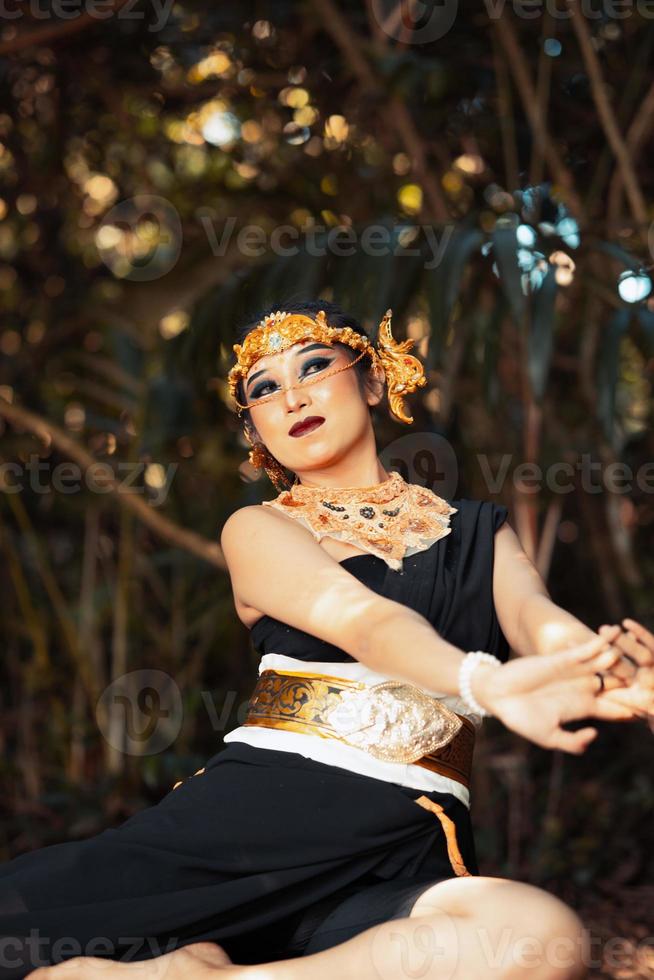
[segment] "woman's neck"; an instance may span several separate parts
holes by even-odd
[[[323,472],[313,471],[305,476],[301,473],[296,475],[296,483],[307,488],[328,488],[341,489],[366,488],[384,483],[390,478],[390,475],[377,460],[373,467],[355,466],[347,468],[330,469]]]

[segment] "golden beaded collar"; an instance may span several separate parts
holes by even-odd
[[[298,484],[262,504],[274,507],[296,519],[311,531],[318,541],[325,536],[348,542],[384,560],[392,570],[401,571],[403,557],[425,550],[438,540],[451,532],[450,516],[458,511],[429,489],[405,481],[399,473],[393,472],[387,481],[367,487],[334,488],[308,487]]]

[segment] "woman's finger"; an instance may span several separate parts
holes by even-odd
[[[613,642],[621,651],[623,658],[619,665],[621,670],[627,671],[634,673],[638,666],[651,666],[654,662],[654,648],[650,650],[648,646],[638,640],[632,631],[622,631]],[[599,628],[601,634],[609,628],[605,625]]]
[[[626,681],[632,679],[641,663],[647,663],[652,655],[631,635],[631,643],[627,638],[628,634],[621,629],[619,634],[613,641],[612,646],[620,651],[620,657],[610,669],[612,674]],[[614,627],[605,624],[601,626],[598,631],[600,635],[606,635],[608,630]]]
[[[604,672],[601,685],[597,671],[570,679],[566,679],[559,684],[549,686],[547,690],[559,690],[562,695],[575,693],[586,696],[595,696],[607,691],[626,687],[621,680],[614,677],[608,672]]]
[[[620,656],[620,650],[612,645],[614,637],[619,633],[620,628],[616,627],[612,632],[601,635],[596,635],[584,643],[547,655],[542,655],[538,659],[551,668],[556,677],[557,670],[565,666],[573,668],[579,668],[578,674],[582,674],[590,671],[603,669],[603,664],[610,665],[616,662]]]
[[[612,669],[619,660],[621,655],[619,649],[612,644],[608,645],[610,646],[598,650],[592,655],[585,654],[581,655],[573,655],[571,667],[576,668],[578,675],[586,673]]]
[[[597,693],[598,682],[596,677],[579,679],[566,685],[557,685],[550,696],[557,694],[559,699],[558,719],[559,723],[594,717],[610,721],[619,721],[632,720],[641,714],[637,701],[625,702],[619,699],[620,695],[606,690],[601,694]]]
[[[619,648],[615,645],[615,640],[621,631],[619,625],[602,633],[579,645],[560,652],[561,657],[574,663],[587,665],[599,659],[608,663],[616,663],[621,655]]]
[[[588,643],[581,652],[577,647],[550,654],[528,656],[511,661],[506,666],[511,668],[512,690],[517,694],[518,686],[523,692],[584,676],[592,676],[594,672],[609,669],[620,655],[616,649],[601,649],[607,642],[602,638],[598,638],[593,644],[593,653],[588,652]]]
[[[654,649],[650,650],[649,647],[638,640],[632,631],[622,632],[615,642],[627,657],[635,660],[637,665],[646,666],[651,666],[654,662]]]
[[[616,663],[620,656],[619,650],[610,645],[609,635],[595,637],[586,643],[551,654],[527,658],[531,661],[529,678],[531,686],[535,687],[562,680],[594,675],[595,672],[608,670]]]
[[[603,674],[603,687],[600,687],[599,680],[594,673],[592,677],[593,687],[593,693],[601,695],[603,692],[625,687],[625,683],[621,678],[617,677],[610,671],[599,672]]]
[[[610,677],[605,677],[603,690],[599,692],[598,678],[594,675],[590,677],[578,679],[567,685],[567,689],[562,696],[569,695],[560,714],[560,721],[571,721],[586,717],[595,717],[605,720],[632,720],[642,716],[642,711],[639,704],[639,698],[635,697],[625,700],[622,693],[627,690],[618,680],[615,684]]]
[[[649,714],[654,714],[654,693],[650,690],[631,687],[624,687],[597,696],[595,700],[603,699],[629,708],[641,717],[645,717]]]
[[[634,720],[640,717],[640,713],[635,711],[630,707],[608,699],[604,694],[594,698],[594,705],[591,712],[591,717],[609,721],[627,721]]]
[[[610,667],[619,655],[619,651],[610,647],[608,637],[595,635],[592,639],[578,646],[549,654],[534,655],[515,658],[502,665],[493,675],[494,690],[498,697],[519,695],[555,684],[568,681],[576,677],[587,676]]]
[[[572,732],[559,728],[553,734],[549,748],[558,749],[577,755],[582,754],[587,748],[597,735],[597,729],[591,727],[588,727]]]
[[[635,620],[627,617],[622,622],[626,629],[634,633],[637,639],[654,653],[654,634]]]

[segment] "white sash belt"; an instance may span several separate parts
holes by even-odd
[[[452,794],[468,807],[470,803],[469,790],[459,781],[429,770],[414,763],[403,763],[380,760],[364,750],[344,743],[336,739],[325,739],[310,734],[256,726],[239,726],[224,736],[223,742],[242,741],[257,747],[293,752],[322,763],[343,768],[356,773],[425,791],[433,790]],[[325,662],[309,662],[284,655],[271,653],[261,656],[258,673],[269,668],[327,674],[372,685],[389,679],[385,676],[372,670],[358,661],[341,663]],[[483,720],[477,715],[472,715],[459,698],[432,690],[423,689],[426,693],[439,698],[450,709],[469,718],[478,729]]]

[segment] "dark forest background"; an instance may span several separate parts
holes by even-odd
[[[376,423],[383,460],[444,495],[501,501],[556,601],[594,628],[629,615],[654,627],[654,438],[652,434],[654,357],[653,249],[654,9],[647,3],[420,3],[407,0],[205,3],[36,3],[6,2],[0,25],[0,591],[2,635],[0,737],[2,779],[0,857],[96,833],[157,800],[219,749],[223,733],[237,724],[256,674],[257,657],[237,617],[217,535],[232,510],[276,493],[252,468],[225,381],[236,325],[266,304],[310,297],[335,300],[359,317],[372,334],[389,305],[396,338],[412,337],[430,383],[408,402],[416,423],[404,428],[382,413]],[[606,944],[595,976],[654,976],[654,885],[654,736],[645,723],[599,724],[601,734],[582,757],[546,752],[489,721],[477,747],[473,808],[482,872],[531,880],[578,906]]]

